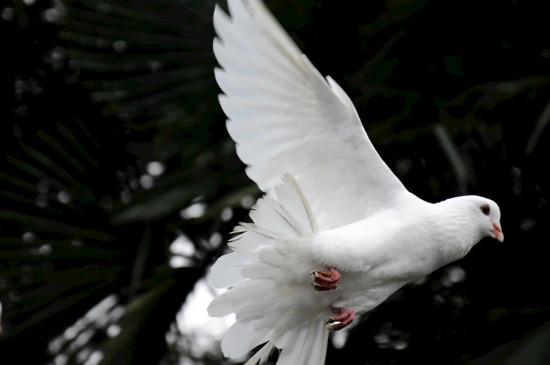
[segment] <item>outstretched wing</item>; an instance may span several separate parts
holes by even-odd
[[[290,173],[296,178],[308,200],[321,229],[329,229],[359,220],[392,203],[407,190],[382,160],[372,145],[348,96],[331,77],[324,78],[302,53],[260,0],[228,0],[231,18],[218,6],[214,12],[214,24],[218,37],[214,41],[214,51],[221,68],[216,70],[216,79],[224,94],[220,96],[220,103],[228,118],[227,129],[237,144],[237,154],[248,165],[247,174],[265,193],[278,184],[285,173]]]

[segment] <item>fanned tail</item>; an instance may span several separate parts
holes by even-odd
[[[269,341],[246,362],[244,365],[257,365],[257,364],[261,365],[265,364],[273,351],[275,347],[273,343]]]
[[[281,349],[278,365],[319,365],[324,363],[328,334],[325,324],[327,314],[326,307],[318,304],[318,299],[309,284],[309,272],[313,264],[308,246],[307,238],[317,234],[317,225],[306,200],[295,179],[287,173],[281,185],[275,187],[276,199],[266,196],[260,199],[250,214],[254,223],[242,223],[234,231],[241,234],[230,241],[229,245],[233,252],[221,257],[211,269],[210,281],[214,287],[230,287],[227,291],[214,299],[207,309],[211,316],[222,316],[236,312],[236,322],[222,339],[222,350],[227,357],[234,358],[244,356],[257,346],[266,343],[245,365],[253,365],[265,362],[275,347]]]

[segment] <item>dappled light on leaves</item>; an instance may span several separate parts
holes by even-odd
[[[70,326],[60,335],[49,342],[48,350],[53,358],[53,365],[75,363],[87,365],[94,365],[99,364],[104,357],[101,349],[93,345],[92,339],[101,336],[107,336],[111,338],[117,337],[120,331],[117,323],[124,313],[124,308],[119,305],[119,298],[115,295],[110,295],[94,306],[81,318]]]
[[[186,208],[180,211],[180,214],[182,218],[187,219],[199,218],[203,216],[206,210],[206,204],[199,202],[195,202]]]
[[[401,330],[393,328],[392,323],[387,323],[382,326],[379,332],[375,335],[374,340],[378,347],[384,349],[401,350],[405,350],[408,346],[408,335],[402,332]]]
[[[229,317],[219,318],[210,318],[206,312],[206,307],[214,296],[213,290],[206,281],[203,279],[196,283],[193,292],[189,295],[185,304],[177,314],[174,331],[169,331],[168,339],[173,342],[175,349],[181,354],[183,358],[198,359],[213,355],[219,356],[219,340],[221,336],[234,322],[234,318]]]
[[[3,21],[10,21],[13,19],[14,15],[14,10],[12,7],[6,6],[8,7],[5,7],[1,10],[0,15]]]
[[[185,235],[181,234],[170,244],[169,250],[172,255],[170,259],[170,266],[174,268],[188,267],[193,265],[193,257],[196,251],[194,244]]]
[[[147,163],[146,168],[147,172],[152,176],[157,177],[163,174],[165,170],[165,167],[161,162],[157,161],[151,161]]]
[[[443,286],[450,287],[465,280],[466,280],[466,273],[462,267],[458,266],[453,266],[448,267],[444,270],[444,274],[442,278],[441,277],[441,282]]]
[[[220,218],[225,222],[230,221],[233,216],[233,209],[230,207],[225,207],[221,212],[220,214]]]

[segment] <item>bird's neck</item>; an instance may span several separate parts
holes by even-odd
[[[451,262],[464,257],[480,239],[478,231],[474,225],[467,210],[463,205],[459,204],[453,199],[449,199],[436,204],[438,213],[439,221],[443,220],[445,223],[441,230],[440,239],[444,248],[442,253],[447,261]]]

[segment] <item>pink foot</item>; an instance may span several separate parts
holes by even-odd
[[[334,268],[329,266],[327,271],[314,270],[310,273],[310,277],[312,281],[313,288],[318,291],[326,291],[336,289],[338,285],[341,281],[341,274]]]
[[[326,322],[328,330],[336,331],[340,330],[348,326],[354,321],[356,314],[354,310],[343,308],[332,308],[334,316],[329,317],[327,323]]]

